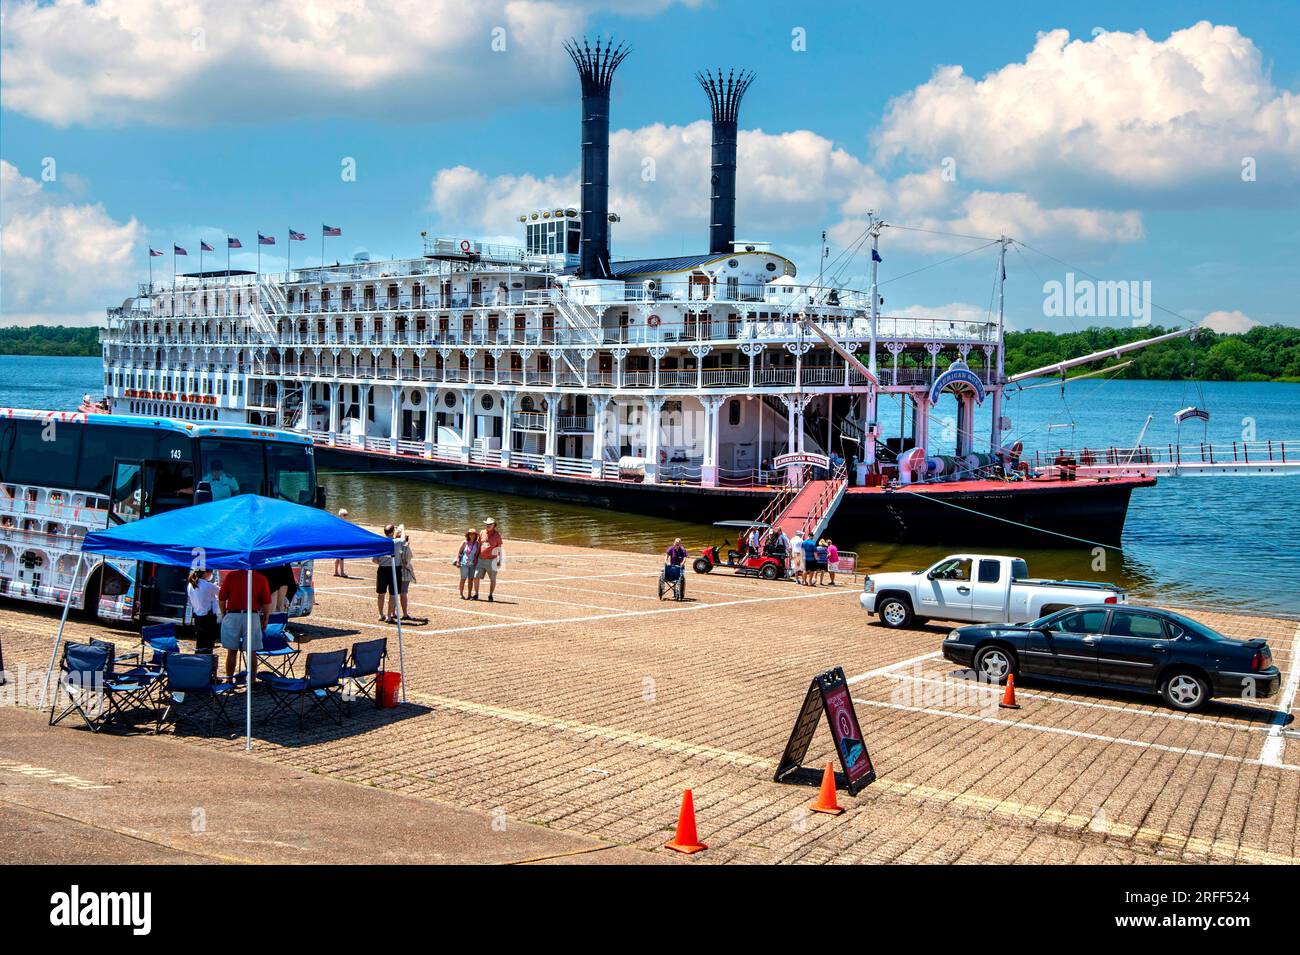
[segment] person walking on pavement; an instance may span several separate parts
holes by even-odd
[[[496,526],[495,518],[487,518],[484,522],[484,528],[479,537],[479,550],[472,599],[479,599],[481,581],[485,576],[489,577],[489,588],[488,601],[493,602],[498,573],[500,566],[503,540]]]
[[[376,589],[377,607],[380,623],[397,623],[398,613],[398,600],[401,588],[402,571],[400,565],[400,556],[393,551],[385,555],[373,557],[372,562],[377,565],[376,580]],[[395,536],[396,529],[394,524],[387,524],[384,529],[385,536],[392,540]],[[385,606],[385,596],[387,596],[387,610]]]
[[[466,531],[465,538],[462,542],[453,563],[459,570],[459,594],[461,599],[472,599],[474,591],[474,576],[478,557],[479,539],[477,529],[471,528]]]
[[[348,578],[348,574],[346,573],[345,562],[344,558],[336,558],[334,562],[334,576],[344,578]],[[337,515],[340,519],[347,520],[349,512],[346,508],[340,508]]]

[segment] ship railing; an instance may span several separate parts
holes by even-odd
[[[1258,464],[1294,464],[1300,461],[1300,440],[1257,440],[1213,443],[1150,445],[1123,447],[1060,449],[1053,451],[1034,451],[1032,459],[1034,468],[1054,467],[1064,461],[1080,466],[1140,467],[1144,465],[1175,465]]]
[[[512,426],[520,430],[546,432],[547,417],[546,413],[521,411],[513,413]]]
[[[621,477],[621,472],[618,461],[601,461],[601,478],[605,480],[619,480]]]
[[[699,377],[695,370],[661,370],[659,374],[659,388],[693,388],[699,385]]]
[[[626,387],[630,388],[635,387],[651,387],[654,383],[654,373],[650,371],[623,371],[622,387]]]
[[[795,368],[762,368],[755,370],[756,384],[761,386],[782,385],[794,385]]]
[[[512,451],[510,459],[512,467],[517,467],[528,470],[540,471],[544,470],[545,464],[545,457],[544,455],[520,451]]]
[[[410,439],[399,439],[397,442],[397,451],[399,454],[420,456],[424,454],[425,447],[424,442]]]
[[[557,420],[557,428],[560,433],[589,433],[593,431],[594,417],[590,415],[558,415]]]
[[[591,464],[590,459],[555,456],[554,462],[554,473],[567,476],[590,477],[591,473]]]
[[[702,466],[692,464],[688,462],[668,462],[658,466],[656,474],[658,482],[662,484],[700,484],[702,480]]]
[[[748,382],[748,371],[744,369],[705,369],[703,373],[703,385],[708,386],[746,386]]]

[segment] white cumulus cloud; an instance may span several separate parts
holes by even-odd
[[[893,101],[876,136],[880,156],[936,164],[951,158],[957,175],[989,182],[1048,184],[1062,194],[1118,186],[1128,189],[1175,189],[1218,181],[1226,188],[1254,185],[1242,180],[1243,159],[1255,159],[1257,181],[1291,189],[1300,166],[1300,95],[1272,85],[1260,50],[1234,27],[1200,22],[1159,41],[1142,32],[1103,32],[1089,39],[1072,39],[1064,29],[1042,33],[1023,62],[1011,63],[977,80],[958,66],[941,66],[930,80]]]
[[[180,126],[273,121],[315,115],[345,115],[401,121],[427,120],[432,109],[443,115],[460,110],[478,110],[495,99],[556,91],[573,80],[567,58],[556,55],[562,40],[582,28],[589,11],[579,4],[541,0],[317,0],[305,3],[280,0],[110,0],[4,1],[3,90],[6,107],[57,125],[141,122]]]
[[[1252,328],[1257,327],[1261,323],[1252,319],[1239,310],[1217,310],[1208,314],[1199,322],[1199,326],[1224,334],[1235,334],[1247,332]]]
[[[145,231],[134,218],[124,224],[113,219],[100,204],[67,203],[45,189],[43,183],[23,175],[13,164],[0,159],[0,319],[7,324],[79,324],[102,321],[104,305],[118,303],[132,288]]]

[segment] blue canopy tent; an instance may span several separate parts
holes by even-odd
[[[81,553],[176,566],[226,570],[254,570],[308,559],[357,558],[396,555],[399,544],[319,509],[250,494],[246,494],[173,511],[85,535]],[[251,748],[253,680],[249,679],[246,690],[246,748]],[[50,662],[51,673],[61,644],[72,592],[65,604]],[[403,700],[405,696],[404,661],[400,620],[397,629]],[[247,616],[245,647],[251,644],[252,615]],[[252,574],[245,577],[251,606]]]

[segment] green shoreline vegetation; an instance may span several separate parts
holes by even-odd
[[[1182,338],[1123,356],[1131,364],[1115,373],[1118,378],[1168,380],[1193,378],[1218,381],[1275,381],[1300,382],[1300,328],[1280,325],[1258,326],[1240,334],[1221,334],[1202,328],[1194,339]],[[1061,334],[1047,331],[1009,331],[1006,336],[1006,371],[1012,374],[1176,330],[1152,326],[1139,328],[1115,328],[1095,327]],[[36,326],[0,328],[0,355],[98,357],[101,353],[98,327]],[[982,353],[975,349],[970,356],[977,365]]]

